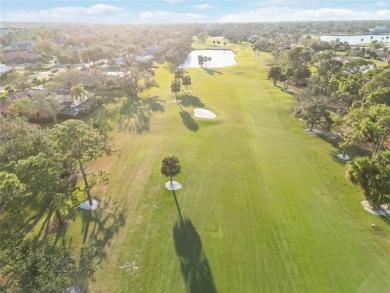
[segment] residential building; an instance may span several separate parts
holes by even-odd
[[[390,33],[390,28],[385,26],[377,26],[377,27],[369,29],[370,32],[375,34]]]

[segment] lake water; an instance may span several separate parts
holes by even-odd
[[[7,66],[3,64],[0,64],[0,76],[3,72],[4,73],[12,69],[12,68]]]
[[[211,60],[208,66],[210,68],[219,68],[224,67],[231,66],[236,64],[235,55],[231,50],[195,50],[190,53],[184,63],[179,67],[184,68],[190,68],[201,67],[198,63],[198,56],[200,55],[204,56],[211,57]]]
[[[341,42],[347,41],[350,45],[355,45],[363,42],[364,43],[369,43],[374,40],[381,41],[383,41],[383,43],[389,43],[390,41],[390,33],[386,35],[324,35],[319,38],[323,41],[333,41],[337,39],[335,38],[339,38]],[[386,39],[387,36],[389,37],[389,39]],[[371,40],[371,36],[374,38],[372,39]],[[360,40],[363,39],[363,41]],[[384,38],[383,40],[381,39]]]

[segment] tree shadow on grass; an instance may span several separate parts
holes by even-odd
[[[199,128],[198,124],[196,122],[187,111],[181,111],[180,114],[182,120],[184,125],[190,130],[196,132]]]
[[[122,132],[130,132],[135,131],[138,133],[142,133],[149,130],[151,116],[156,112],[165,112],[164,100],[160,100],[158,96],[146,97],[142,98],[136,97],[127,97],[117,98],[102,106],[97,109],[93,118],[91,118],[92,124],[95,128],[99,129],[100,133],[105,134],[113,129],[112,125],[118,122],[118,130]]]
[[[163,104],[164,101],[161,100],[157,97],[141,98],[133,97],[124,102],[122,106],[119,111],[118,123],[118,127],[119,131],[126,132],[136,131],[138,133],[142,133],[149,130],[150,124],[150,120],[154,112],[164,112],[165,108]]]
[[[382,215],[380,216],[382,220],[386,223],[390,225],[390,216]]]
[[[223,74],[223,73],[213,69],[205,68],[203,66],[203,70],[207,72],[206,73],[210,75]]]
[[[98,209],[90,211],[86,210],[81,210],[82,222],[82,242],[83,246],[80,251],[80,266],[87,266],[82,263],[87,263],[93,261],[99,262],[103,259],[107,257],[105,250],[110,244],[110,242],[115,235],[115,234],[119,233],[120,229],[125,225],[127,208],[118,205],[112,206],[110,202],[101,202]],[[88,271],[84,271],[83,274],[78,277],[78,285],[82,290],[82,292],[88,292],[89,280],[88,275]],[[89,247],[88,251],[85,247]]]
[[[178,94],[178,99],[182,100],[181,101],[180,104],[185,107],[191,107],[189,106],[196,107],[205,107],[205,106],[198,97],[192,95],[188,93],[184,93],[179,95]]]
[[[183,110],[182,106],[181,108],[181,103],[177,103],[177,104],[181,110],[180,115],[184,125],[190,130],[196,132],[199,128],[198,124],[196,122],[191,116],[189,112]]]
[[[186,284],[187,292],[190,293],[216,293],[217,291],[214,282],[210,266],[206,256],[203,251],[201,239],[190,219],[186,218],[183,220],[178,220],[173,227],[173,234],[175,249],[180,261],[180,265],[183,278]]]
[[[111,211],[109,202],[104,203],[100,203],[98,209],[92,211],[82,210],[81,209],[83,226],[82,227],[83,237],[83,244],[88,242],[92,240],[96,242],[97,246],[104,248],[107,246],[114,235],[119,232],[120,228],[125,225],[125,217],[127,208],[122,208],[117,204]]]

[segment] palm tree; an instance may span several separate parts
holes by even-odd
[[[204,58],[202,55],[198,55],[198,63],[201,67],[202,68],[203,68]]]
[[[186,86],[186,90],[188,90],[188,85],[191,85],[191,78],[188,74],[187,76],[183,76],[182,80],[182,84]]]
[[[170,178],[170,182],[171,186],[173,185],[172,178],[174,176],[179,174],[181,170],[181,167],[179,163],[179,158],[175,156],[169,156],[171,157],[166,157],[162,160],[161,165],[161,173],[165,176]],[[172,191],[174,198],[175,202],[179,215],[181,222],[183,222],[183,220],[179,206],[174,189],[172,187]]]
[[[161,165],[161,173],[165,176],[170,178],[171,186],[172,184],[172,177],[179,174],[181,170],[181,167],[179,163],[179,158],[175,156],[169,156],[171,157],[166,157],[162,160]]]
[[[176,79],[171,82],[171,90],[174,94],[175,92],[176,99],[176,103],[177,101],[177,95],[180,91],[181,87],[181,83],[180,80],[176,80]]]
[[[205,60],[207,63],[207,68],[208,68],[212,58],[210,57],[205,57],[206,59]]]
[[[71,92],[70,96],[75,100],[79,100],[79,102],[82,102],[80,101],[85,100],[85,96],[87,95],[87,91],[84,88],[82,84],[77,84],[79,85],[76,85],[71,88]]]
[[[175,74],[175,79],[182,79],[184,74],[184,71],[181,69],[177,69],[176,71],[175,69],[174,76]]]

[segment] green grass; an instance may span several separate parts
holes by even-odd
[[[387,292],[390,286],[389,225],[381,219],[365,212],[360,206],[362,192],[344,180],[345,164],[335,159],[337,149],[331,143],[303,131],[304,125],[289,115],[291,96],[270,85],[266,77],[265,57],[255,58],[251,48],[236,47],[238,65],[217,69],[212,76],[202,69],[188,69],[192,79],[192,93],[209,109],[219,115],[212,121],[193,118],[193,107],[183,107],[198,124],[198,131],[190,131],[182,121],[179,106],[171,102],[174,98],[169,86],[173,76],[164,65],[155,71],[159,85],[143,95],[157,96],[164,101],[165,112],[151,112],[149,131],[141,133],[112,131],[110,135],[116,148],[120,150],[116,155],[96,161],[93,168],[109,168],[112,174],[110,184],[95,191],[95,195],[107,203],[101,210],[92,212],[92,216],[76,217],[65,235],[77,246],[88,239],[93,231],[104,247],[107,256],[95,282],[89,285],[91,292],[248,292]],[[163,187],[166,180],[159,172],[161,158],[174,153],[181,159],[182,173],[176,178],[184,187],[176,193],[185,222],[177,225],[177,213],[172,194]],[[375,223],[378,227],[374,230],[370,223]]]

